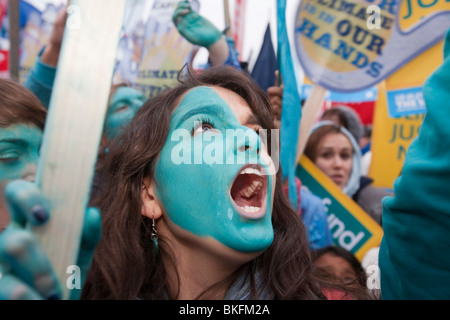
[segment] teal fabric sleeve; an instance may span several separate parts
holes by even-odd
[[[450,29],[446,35],[444,47],[444,63],[424,82],[423,93],[427,108],[427,112],[418,136],[411,144],[406,155],[401,176],[397,178],[394,184],[395,196],[383,198],[383,226],[384,232],[379,255],[380,279],[382,299],[450,299],[450,124]]]
[[[36,95],[47,110],[48,109],[50,100],[55,77],[56,73],[56,67],[49,66],[41,61],[40,57],[43,51],[43,49],[37,58],[34,66],[31,70],[24,84],[24,86]]]

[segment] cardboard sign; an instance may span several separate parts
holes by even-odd
[[[443,41],[428,50],[406,65],[384,81],[379,86],[379,93],[375,108],[372,138],[372,158],[368,175],[374,179],[373,185],[393,189],[394,180],[398,177],[402,168],[405,156],[410,144],[417,135],[423,120],[426,114],[426,109],[422,112],[415,108],[414,102],[406,100],[406,104],[404,108],[400,109],[395,105],[391,106],[393,93],[404,92],[420,92],[419,98],[420,98],[422,85],[427,77],[442,63]]]
[[[31,1],[20,1],[21,23],[20,58],[19,64],[20,66],[20,81],[23,83],[26,79],[30,71],[36,63],[36,58],[44,46],[48,44],[49,38],[53,28],[53,24],[59,11],[65,8],[65,4],[60,2],[57,6],[49,1],[43,1],[40,7],[35,7]]]
[[[178,84],[177,76],[180,70],[190,60],[194,46],[181,35],[172,21],[172,15],[179,0],[156,0],[152,1],[127,1],[123,31],[119,44],[114,79],[115,83],[125,82],[133,84],[140,91],[149,98],[154,97],[167,89],[171,88]],[[199,10],[199,0],[191,0],[190,4],[193,10]]]
[[[360,262],[368,250],[372,248],[380,245],[383,234],[382,228],[354,201],[341,191],[338,186],[321,171],[307,156],[303,155],[300,160],[296,173],[302,182],[302,186],[306,187],[313,193],[321,198],[327,209],[328,218],[328,222],[334,244],[344,248],[352,252]]]
[[[425,3],[421,0],[382,0],[376,2],[372,0],[302,0],[299,5],[295,24],[295,44],[298,57],[307,76],[315,83],[333,91],[344,92],[359,91],[376,85],[415,57],[441,40],[450,25],[450,6],[448,0],[436,0]]]
[[[386,92],[389,115],[392,118],[397,118],[397,117],[421,114],[426,112],[426,108],[425,103],[422,92],[422,86],[417,86],[395,90],[391,90]]]

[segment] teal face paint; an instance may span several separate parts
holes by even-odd
[[[112,139],[120,134],[125,126],[128,125],[135,114],[145,102],[145,96],[141,92],[129,87],[119,87],[114,96],[109,107],[104,126],[104,133],[108,139]]]
[[[39,159],[39,152],[42,141],[43,133],[41,129],[33,125],[17,124],[4,128],[0,128],[0,183],[11,180],[25,178],[27,174],[34,174],[35,172],[29,172],[31,166],[36,166]]]
[[[238,153],[244,153],[261,147],[261,141],[254,131],[240,124],[227,103],[210,87],[197,87],[188,92],[173,113],[171,120],[169,136],[163,148],[155,170],[156,190],[158,197],[171,221],[182,228],[200,237],[211,237],[228,247],[241,252],[255,252],[266,249],[273,242],[273,229],[271,221],[272,193],[272,175],[259,176],[261,172],[268,172],[268,166],[258,154],[255,163],[251,165],[236,161]],[[174,161],[173,149],[181,147],[191,151],[192,159],[190,163]],[[205,154],[205,150],[210,150],[215,148],[216,152],[220,150],[223,156],[221,163],[214,163],[201,159]],[[235,136],[235,143],[226,143],[229,131],[242,133]],[[181,142],[174,138],[178,129],[187,132]],[[242,140],[243,136],[250,138],[246,143]]]

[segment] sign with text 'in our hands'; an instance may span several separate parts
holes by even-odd
[[[302,0],[299,5],[295,25],[295,44],[298,57],[306,74],[311,81],[332,91],[349,92],[364,90],[377,84],[400,68],[409,61],[443,39],[445,33],[450,26],[450,0],[434,0],[430,1],[412,0]]]

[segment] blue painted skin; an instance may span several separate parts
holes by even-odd
[[[246,219],[239,216],[232,204],[230,196],[230,188],[235,176],[240,172],[243,164],[186,164],[175,166],[171,158],[173,147],[180,142],[168,139],[163,149],[156,169],[157,193],[169,217],[174,223],[200,237],[212,237],[224,245],[241,252],[256,252],[266,249],[273,242],[273,230],[271,222],[272,187],[272,177],[268,175],[267,200],[267,208],[264,216],[259,219]],[[49,220],[48,206],[37,186],[32,181],[16,180],[8,184],[5,191],[5,196],[12,221],[6,230],[0,234],[0,270],[3,274],[0,280],[0,299],[57,299],[61,297],[61,286],[54,275],[50,262],[32,233],[24,227],[28,224],[40,225]],[[195,139],[204,139],[209,135],[225,134],[225,129],[240,129],[255,137],[248,142],[250,149],[260,147],[261,141],[251,129],[241,125],[225,101],[211,88],[199,87],[188,93],[174,112],[171,121],[170,135],[177,129],[199,132],[182,143],[188,143],[193,149],[201,145],[191,143]],[[81,275],[86,275],[95,248],[101,236],[101,220],[99,210],[92,208],[86,211],[85,221],[77,265],[81,267]],[[224,143],[218,145],[224,148],[223,153],[226,158],[234,156],[245,143],[238,141],[237,145],[228,146]],[[195,122],[204,121],[205,117],[216,126],[211,130],[207,127],[194,128]],[[213,139],[209,143],[203,141],[201,150],[194,151],[203,152],[205,148],[219,142]],[[79,297],[81,290],[73,290],[71,298],[75,299]],[[258,157],[258,163],[268,170],[267,164]],[[191,179],[179,179],[187,173]],[[205,192],[206,187],[214,193]]]
[[[35,171],[39,158],[39,152],[42,141],[43,131],[33,125],[17,124],[4,128],[0,128],[0,184],[4,189],[6,209],[0,202],[0,215],[10,215],[10,222],[4,231],[0,230],[0,300],[39,299],[59,299],[61,295],[61,287],[52,269],[50,261],[30,230],[27,229],[26,225],[43,225],[49,220],[49,206],[37,185],[24,179],[34,180]],[[83,282],[91,261],[94,250],[101,236],[101,219],[99,209],[91,208],[86,210],[80,249],[77,264],[81,270],[81,281]],[[79,298],[81,290],[71,290],[71,298],[75,299]]]
[[[155,175],[157,195],[171,221],[182,228],[200,237],[212,237],[225,246],[241,252],[256,252],[266,249],[273,242],[273,229],[271,221],[272,187],[272,176],[268,175],[267,198],[266,214],[261,219],[247,219],[240,216],[234,207],[230,195],[230,188],[235,177],[241,170],[244,164],[229,164],[230,161],[225,161],[221,164],[200,164],[188,163],[175,164],[172,158],[174,148],[181,143],[192,149],[191,154],[202,155],[205,149],[213,144],[218,148],[223,148],[223,154],[226,160],[232,158],[239,152],[238,148],[244,145],[244,140],[230,146],[211,137],[222,135],[223,140],[227,129],[239,129],[256,138],[250,141],[250,149],[260,147],[261,141],[255,132],[249,128],[241,125],[226,102],[212,89],[208,87],[197,87],[188,92],[182,101],[174,111],[171,119],[169,136],[162,150],[156,169]],[[174,130],[182,129],[197,133],[187,139],[171,141]],[[258,156],[257,162],[267,170],[269,166]],[[195,124],[202,121],[204,126],[195,129]],[[214,129],[204,125],[206,121],[213,125]],[[198,142],[203,139],[202,145]]]
[[[0,272],[2,276],[0,280],[0,300],[61,299],[61,285],[58,281],[46,254],[30,230],[26,228],[26,224],[37,225],[43,225],[48,221],[49,217],[48,205],[36,184],[23,180],[16,180],[9,183],[5,189],[5,196],[11,217],[11,223],[0,235]],[[94,250],[101,236],[101,218],[99,210],[95,208],[88,208],[86,211],[79,254],[77,263],[81,271],[81,282],[83,283],[91,262]],[[71,293],[71,299],[79,299],[82,290],[73,289]],[[44,214],[46,219],[41,219]]]
[[[39,152],[43,134],[41,129],[33,125],[16,124],[5,128],[0,128],[0,183],[10,180],[23,178],[28,174],[34,174],[34,169],[30,169],[30,166],[34,166],[37,164],[39,157]]]
[[[136,113],[146,101],[146,97],[141,92],[129,87],[119,87],[116,92],[110,104],[104,126],[104,133],[107,138],[111,140],[120,134],[126,125],[128,125]]]
[[[188,1],[180,1],[175,10],[172,19],[181,35],[187,39],[190,43],[209,48],[220,39],[223,35],[211,22],[201,16],[196,12],[192,10]]]

